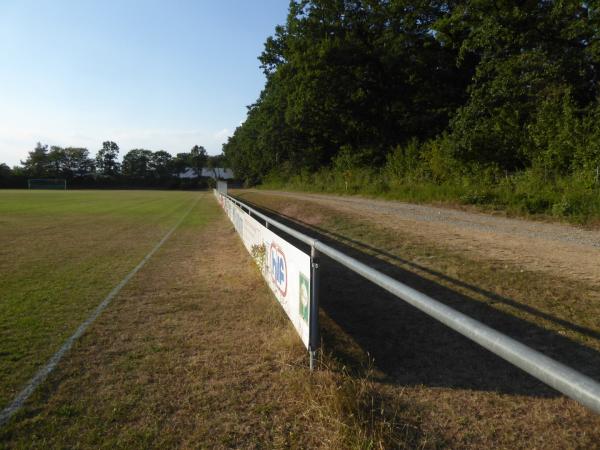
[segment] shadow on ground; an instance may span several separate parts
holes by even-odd
[[[332,260],[324,257],[321,263],[321,309],[374,359],[375,365],[383,374],[384,383],[479,390],[539,397],[553,397],[561,394],[529,375]],[[595,379],[600,379],[600,353],[563,336],[532,323],[493,308],[490,303],[501,302],[556,323],[595,339],[600,339],[600,333],[538,310],[530,306],[449,277],[363,243],[330,233],[244,199],[251,206],[285,224],[289,225],[466,314]],[[333,349],[338,357],[355,367],[360,364],[345,348],[337,346]],[[446,285],[425,278],[408,269],[398,267],[394,264],[400,264],[434,275]],[[447,285],[463,288],[486,297],[488,302],[480,301]],[[325,345],[331,346],[335,340],[326,328],[322,333]],[[394,263],[385,261],[375,255],[391,259]]]

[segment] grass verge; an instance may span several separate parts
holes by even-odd
[[[331,193],[342,195],[361,195],[370,197],[419,203],[442,204],[451,206],[543,220],[556,220],[596,227],[600,224],[600,185],[594,175],[582,172],[559,178],[548,178],[537,170],[532,169],[505,176],[481,171],[468,175],[454,175],[438,180],[416,175],[400,176],[388,173],[385,169],[356,168],[350,171],[341,172],[331,169],[323,169],[315,173],[308,172],[287,176],[276,174],[267,177],[259,189],[287,190],[301,192]]]

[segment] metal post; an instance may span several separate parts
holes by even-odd
[[[320,344],[319,321],[319,284],[320,273],[319,269],[320,265],[320,260],[319,253],[313,245],[311,248],[311,284],[310,307],[309,345],[310,365],[310,372],[314,370],[316,363],[316,354]]]

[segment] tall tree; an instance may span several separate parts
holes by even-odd
[[[179,174],[183,172],[190,167],[190,153],[182,152],[184,153],[177,153],[172,163],[172,167],[175,173]]]
[[[260,59],[268,81],[257,102],[249,108],[247,119],[236,131],[224,149],[236,172],[245,177],[258,179],[273,168],[314,169],[331,163],[342,147],[358,153],[372,164],[382,164],[391,148],[415,138],[423,140],[433,137],[445,129],[453,113],[467,98],[465,89],[472,74],[472,66],[465,64],[460,69],[456,65],[457,49],[438,40],[433,27],[437,20],[449,13],[452,4],[446,2],[365,0],[293,0],[286,24],[276,28],[275,36],[269,37]]]
[[[93,173],[95,169],[95,161],[90,158],[88,148],[68,147],[64,149],[65,159],[64,171],[67,177],[81,177]]]
[[[207,152],[204,147],[196,145],[190,150],[189,157],[189,163],[191,167],[194,171],[196,177],[200,177],[202,174],[202,169],[205,165],[208,157]]]
[[[50,175],[51,165],[48,155],[48,145],[42,145],[39,141],[34,150],[28,153],[28,158],[24,161],[21,162],[27,174],[33,177],[46,177]]]
[[[55,177],[60,177],[65,175],[66,156],[65,152],[63,148],[58,146],[51,146],[48,153],[49,173],[50,174]]]
[[[105,141],[102,148],[97,152],[96,159],[96,165],[98,172],[108,176],[114,176],[118,174],[120,169],[120,165],[118,161],[119,147],[115,142],[109,141]]]
[[[7,179],[12,175],[12,171],[9,166],[4,163],[0,163],[0,179],[6,180]]]
[[[155,152],[151,155],[149,164],[149,168],[151,172],[155,177],[162,178],[168,178],[172,175],[173,167],[173,159],[171,155],[167,152],[163,150],[160,150]]]
[[[572,98],[576,107],[585,108],[595,103],[599,94],[600,54],[594,49],[600,37],[597,2],[567,1],[563,2],[547,1],[493,1],[463,1],[446,17],[437,23],[438,39],[460,50],[458,63],[466,59],[477,60],[476,72],[468,89],[468,102],[460,108],[452,123],[452,137],[461,160],[483,164],[494,164],[509,170],[524,168],[531,162],[527,149],[531,144],[529,129],[541,110],[547,110],[547,100],[554,98],[561,104],[565,95]]]
[[[5,163],[0,163],[0,187],[11,187],[16,186],[16,183],[11,183],[11,182],[13,178],[13,172],[8,165],[4,164]]]
[[[225,157],[223,153],[218,155],[208,156],[206,166],[212,173],[213,177],[215,180],[219,179],[219,173],[218,168],[225,168]]]
[[[134,178],[145,178],[149,176],[150,172],[150,164],[152,157],[152,153],[150,150],[140,149],[132,149],[123,157],[122,168],[122,172],[124,176]]]

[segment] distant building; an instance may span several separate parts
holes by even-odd
[[[234,174],[232,170],[228,168],[202,168],[201,176],[203,177],[216,179],[229,180],[234,178]],[[195,170],[191,168],[188,168],[184,171],[179,173],[178,176],[181,179],[187,179],[196,178],[196,174]]]

